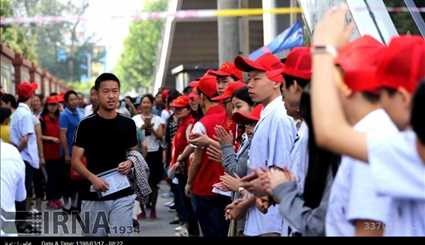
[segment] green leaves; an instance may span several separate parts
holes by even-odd
[[[141,87],[150,87],[153,81],[156,59],[159,49],[164,21],[154,20],[156,21],[140,21],[132,23],[129,30],[129,33],[124,43],[124,48],[119,62],[116,68],[116,72],[122,82],[122,90],[127,91],[133,89],[137,90]],[[145,11],[165,11],[167,8],[167,0],[152,0],[145,2]]]

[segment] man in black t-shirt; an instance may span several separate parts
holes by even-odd
[[[127,181],[126,176],[130,173],[133,163],[126,158],[126,153],[137,145],[136,128],[134,121],[116,112],[116,107],[119,100],[120,86],[119,80],[115,75],[108,73],[103,73],[96,79],[95,84],[98,100],[98,111],[82,120],[77,129],[72,154],[72,167],[85,178],[80,191],[82,201],[81,214],[83,222],[86,220],[84,234],[105,236],[109,233],[115,235],[125,235],[132,232],[132,212],[135,199],[134,191],[131,186],[111,193],[120,182],[125,188]],[[110,170],[117,170],[117,179],[107,181],[97,175]],[[86,166],[82,161],[82,157],[86,157]]]

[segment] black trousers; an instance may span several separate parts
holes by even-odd
[[[29,210],[26,210],[27,203],[32,196],[33,194],[32,188],[33,176],[36,169],[31,166],[28,161],[24,161],[25,165],[25,184],[27,195],[27,196],[26,200],[18,202],[15,202],[16,212],[16,221],[15,221],[18,231],[19,232],[23,232],[23,226],[27,223],[24,221],[26,218]]]
[[[66,167],[64,162],[61,158],[60,160],[46,160],[46,168],[48,176],[47,189],[47,199],[49,200],[53,200],[60,199],[62,196],[64,191],[66,175]]]
[[[36,169],[30,165],[30,163],[26,161],[24,161],[25,165],[25,184],[27,195],[27,199],[33,197],[33,181],[34,175],[37,170],[38,169]]]
[[[230,204],[231,200],[230,198],[221,195],[207,196],[202,196],[192,195],[192,203],[202,231],[204,237],[227,237],[229,222],[225,220],[224,214],[224,210],[227,205]]]
[[[196,215],[192,206],[191,198],[187,197],[185,194],[185,186],[187,182],[187,176],[180,174],[176,174],[176,178],[178,179],[178,184],[176,184],[176,188],[175,201],[177,212],[180,212],[179,218],[182,222],[187,223],[188,227],[188,232],[190,236],[199,236],[198,221]]]

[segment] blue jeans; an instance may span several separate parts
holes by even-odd
[[[219,195],[211,196],[200,196],[192,195],[192,201],[193,207],[198,218],[199,223],[201,227],[202,233],[204,237],[227,237],[228,232],[229,222],[225,220],[224,215],[224,210],[226,206],[231,202],[231,199],[227,197]]]

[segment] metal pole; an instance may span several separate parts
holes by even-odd
[[[218,17],[218,36],[219,58],[219,63],[221,64],[226,61],[231,61],[238,55],[240,50],[239,39],[239,23],[237,17]],[[233,0],[217,0],[218,9],[237,9],[239,6],[239,1]]]

